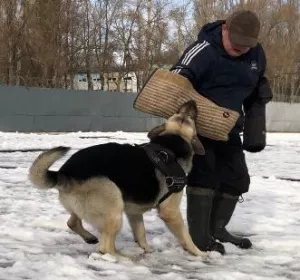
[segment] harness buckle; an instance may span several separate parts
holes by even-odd
[[[171,192],[179,192],[186,186],[187,182],[187,181],[186,177],[176,177],[166,176],[166,183]]]
[[[167,176],[166,179],[166,185],[167,183],[168,187],[172,187],[173,186],[175,181],[173,177],[169,176]]]
[[[165,163],[169,162],[168,161],[168,157],[169,159],[168,153],[162,150],[157,153],[157,154],[161,156],[161,160]]]

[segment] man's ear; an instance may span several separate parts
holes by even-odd
[[[191,144],[192,144],[192,146],[194,150],[195,154],[202,155],[206,154],[205,153],[205,150],[201,142],[197,136],[194,136],[194,137]]]
[[[155,127],[151,130],[149,131],[148,135],[147,135],[149,139],[151,139],[157,136],[164,131],[165,131],[165,124],[161,124],[161,125]]]

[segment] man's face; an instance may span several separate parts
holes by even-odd
[[[229,32],[225,24],[222,27],[222,40],[224,48],[229,55],[233,57],[237,57],[242,55],[246,53],[250,50],[250,47],[241,46],[239,45],[235,45],[230,42],[229,36]]]

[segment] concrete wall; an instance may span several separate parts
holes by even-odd
[[[93,91],[79,91],[17,87],[0,86],[0,131],[15,132],[13,131],[26,132],[58,132],[81,131],[133,131],[137,132],[142,131],[147,131],[154,126],[161,123],[161,119],[137,111],[133,108],[133,104],[136,94],[130,93],[107,92]],[[287,132],[300,132],[300,104],[294,104],[275,102],[270,102],[267,107],[267,127],[268,131]]]

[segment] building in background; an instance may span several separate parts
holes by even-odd
[[[134,72],[123,73],[119,72],[112,72],[110,73],[105,73],[103,76],[104,83],[103,88],[104,91],[110,91],[131,92],[137,92],[137,78]],[[74,90],[88,90],[87,73],[80,72],[74,75]],[[100,73],[92,73],[93,89],[96,90],[101,90],[101,78]]]
[[[104,79],[105,83],[104,86],[104,90],[112,91],[131,92],[137,92],[137,78],[135,73],[133,72],[124,73],[116,72],[111,72],[113,73],[106,74],[104,75]]]
[[[74,89],[79,90],[88,90],[87,74],[85,73],[80,72],[74,75]],[[91,73],[93,84],[93,89],[96,90],[101,90],[101,86],[100,75],[99,73]]]

